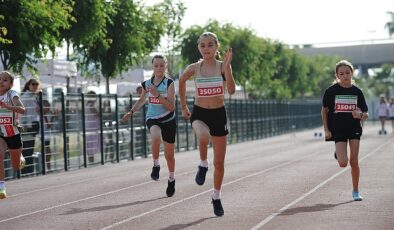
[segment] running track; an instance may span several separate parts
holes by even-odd
[[[222,200],[225,212],[223,217],[215,217],[210,202],[213,166],[208,172],[206,184],[202,186],[196,185],[194,181],[198,160],[198,151],[176,153],[176,192],[173,198],[167,198],[165,194],[167,171],[164,157],[159,158],[162,166],[160,181],[154,181],[150,179],[151,158],[106,165],[7,182],[8,198],[0,201],[0,230],[25,229],[150,229],[173,230],[188,229],[235,229],[348,229],[394,229],[394,134],[379,136],[377,124],[367,123],[361,145],[360,157],[361,175],[360,187],[364,200],[360,202],[352,202],[350,168],[340,169],[333,157],[334,143],[326,143],[321,139],[312,137],[314,130],[310,130],[251,142],[229,145],[226,160],[226,170],[222,193]],[[210,148],[209,156],[212,163],[212,152]]]

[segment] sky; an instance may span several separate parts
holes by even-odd
[[[258,36],[275,40],[291,45],[300,44],[314,44],[344,42],[355,41],[370,41],[376,39],[388,39],[389,35],[385,25],[390,19],[388,11],[394,12],[394,0],[283,0],[179,0],[184,3],[187,9],[182,24],[183,28],[187,28],[193,25],[199,25],[204,26],[209,19],[215,19],[222,23],[231,23],[235,26],[252,29]],[[144,0],[147,6],[160,2],[162,0]]]

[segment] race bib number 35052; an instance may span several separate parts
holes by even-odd
[[[357,108],[357,96],[355,95],[336,95],[335,100],[335,112],[351,112]]]
[[[6,116],[0,116],[0,125],[12,125],[13,123],[13,117],[11,116],[12,117]]]

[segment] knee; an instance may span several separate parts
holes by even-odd
[[[218,161],[214,162],[214,164],[215,170],[224,171],[224,162],[216,162]]]
[[[347,167],[347,161],[338,161],[339,166],[343,168],[346,167]]]
[[[152,133],[151,136],[152,141],[156,142],[161,141],[161,134],[159,133]]]
[[[202,144],[208,144],[209,142],[209,135],[207,134],[200,134],[198,140],[199,138],[199,143]]]
[[[350,161],[350,165],[352,168],[357,167],[359,167],[358,159],[351,159]]]

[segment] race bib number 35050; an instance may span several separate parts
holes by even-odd
[[[197,97],[204,97],[219,96],[224,95],[224,88],[223,81],[221,76],[217,77],[196,78]]]
[[[355,95],[336,95],[335,100],[335,112],[351,112],[357,108],[357,96]]]

